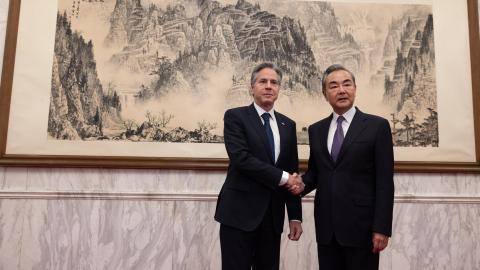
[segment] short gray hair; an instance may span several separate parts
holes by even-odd
[[[252,87],[255,83],[258,73],[262,70],[266,68],[268,68],[272,69],[277,73],[279,81],[279,85],[281,85],[282,76],[282,72],[280,68],[275,64],[269,62],[265,62],[256,66],[253,70],[251,74],[251,85]]]
[[[354,85],[356,85],[355,78],[354,74],[349,70],[343,66],[339,64],[333,64],[326,69],[322,76],[322,92],[324,92],[325,94],[326,88],[326,79],[328,75],[336,71],[342,70],[347,72],[351,75],[353,82]]]

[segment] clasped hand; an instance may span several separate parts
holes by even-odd
[[[288,180],[286,184],[286,188],[294,195],[298,195],[303,192],[305,185],[303,182],[302,178],[299,174],[295,173],[294,173],[290,175],[289,176]]]

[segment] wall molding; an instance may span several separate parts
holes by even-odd
[[[112,192],[90,191],[10,191],[0,190],[0,200],[5,199],[25,199],[56,200],[69,200],[73,199],[86,200],[135,200],[158,201],[217,201],[217,193],[171,193],[149,192]],[[441,195],[418,195],[402,194],[395,196],[395,203],[419,203],[442,204],[480,204],[480,196],[463,196]],[[305,202],[313,202],[313,195],[309,195],[302,200]]]

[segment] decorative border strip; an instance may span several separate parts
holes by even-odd
[[[85,192],[59,191],[0,191],[0,199],[40,199],[47,200],[62,199],[66,200],[70,199],[97,200],[142,200],[165,201],[216,201],[218,194],[214,193],[173,193],[125,192],[99,192],[83,191]],[[441,204],[480,204],[480,196],[453,196],[439,195],[435,196],[423,195],[399,195],[395,196],[395,203],[418,203]],[[313,202],[313,195],[309,195],[302,200],[305,202]]]
[[[417,196],[419,195],[399,195],[395,197],[395,203],[415,203],[438,204],[480,204],[480,196],[451,196],[441,195],[433,196],[423,195]]]
[[[142,192],[109,192],[73,191],[34,191],[30,192],[18,191],[0,191],[0,199],[42,199],[46,200],[55,199],[62,199],[66,200],[70,199],[109,200],[132,200],[175,201],[216,201],[218,194],[208,193],[164,193]]]

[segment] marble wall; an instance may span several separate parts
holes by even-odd
[[[46,168],[0,168],[0,269],[219,269],[220,263],[219,257],[218,225],[213,219],[216,194],[225,177],[223,172],[150,170],[69,169]],[[480,176],[459,174],[397,174],[395,178],[396,186],[396,199],[393,234],[390,245],[381,258],[381,269],[480,269]],[[300,242],[282,241],[282,269],[316,269],[316,245],[314,237],[313,212],[311,198],[307,198],[304,203],[304,234]]]
[[[218,225],[213,219],[216,195],[224,179],[225,172],[158,170],[27,168],[12,168],[0,167],[0,270],[27,269],[220,269],[220,253],[218,237]],[[393,233],[390,245],[381,258],[381,270],[436,269],[480,269],[480,175],[462,174],[395,174],[396,198]],[[282,241],[281,269],[317,269],[316,246],[314,235],[312,198],[304,200],[304,234],[299,242]],[[0,56],[3,51],[3,38],[5,31],[7,0],[0,0]]]

